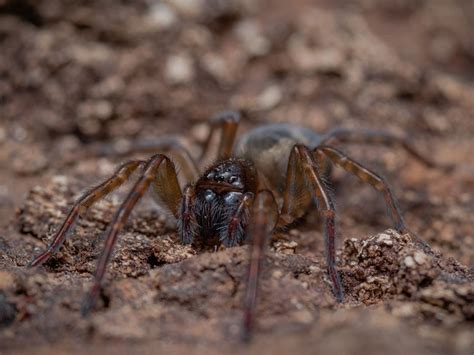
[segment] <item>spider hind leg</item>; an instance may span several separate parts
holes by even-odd
[[[318,161],[327,157],[335,164],[341,167],[348,172],[357,176],[360,180],[369,184],[375,189],[383,194],[384,199],[387,206],[387,210],[396,230],[401,233],[407,232],[405,222],[397,201],[388,183],[382,177],[371,170],[365,167],[342,152],[335,148],[327,146],[320,146],[314,149],[314,158]]]

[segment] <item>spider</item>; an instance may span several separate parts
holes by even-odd
[[[158,203],[172,213],[176,217],[179,240],[184,244],[190,244],[199,239],[232,248],[248,240],[250,244],[250,258],[247,275],[247,284],[244,300],[242,332],[245,339],[249,339],[253,330],[258,287],[265,247],[273,231],[287,227],[304,216],[311,206],[316,206],[322,216],[324,230],[326,265],[333,292],[337,302],[344,302],[344,290],[336,265],[336,215],[333,200],[324,182],[330,172],[330,163],[338,165],[382,193],[395,229],[401,233],[406,233],[407,229],[394,195],[386,182],[381,176],[352,159],[329,143],[377,143],[385,145],[399,145],[418,160],[429,167],[438,166],[433,161],[419,153],[406,138],[383,131],[336,129],[321,135],[308,128],[292,124],[269,124],[252,129],[234,144],[240,117],[239,112],[227,111],[217,115],[211,120],[209,133],[202,146],[201,156],[195,159],[177,139],[168,137],[157,141],[153,148],[158,153],[145,160],[131,160],[122,164],[110,178],[86,192],[76,201],[47,249],[37,256],[29,263],[30,267],[38,266],[48,260],[62,245],[78,216],[95,203],[127,181],[133,172],[141,168],[140,175],[114,216],[106,236],[104,250],[99,260],[92,286],[80,311],[85,315],[93,309],[99,296],[104,275],[119,233],[134,207],[151,186]],[[209,151],[217,133],[220,137],[216,161],[197,178],[199,164]],[[178,160],[189,183],[182,189],[179,183],[176,169],[170,154]]]

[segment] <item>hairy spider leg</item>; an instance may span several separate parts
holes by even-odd
[[[345,154],[335,148],[327,146],[320,146],[314,149],[314,155],[317,161],[320,161],[326,157],[330,159],[335,164],[341,167],[348,172],[353,174],[363,181],[370,184],[374,188],[382,193],[387,206],[388,212],[396,230],[401,233],[406,233],[407,229],[401,212],[398,206],[396,199],[387,182],[380,176],[349,157]]]
[[[33,259],[28,265],[30,267],[34,267],[42,264],[50,258],[59,249],[66,239],[77,218],[97,201],[103,198],[111,192],[116,189],[129,179],[130,175],[141,165],[145,162],[141,160],[132,160],[121,165],[111,177],[102,183],[83,194],[75,203],[72,207],[62,225],[57,232],[47,249]]]
[[[230,158],[235,140],[236,134],[240,121],[241,117],[240,113],[233,111],[225,111],[219,113],[211,120],[209,133],[203,145],[201,154],[198,161],[203,161],[209,151],[212,139],[216,131],[220,129],[220,139],[217,154],[218,160]]]
[[[318,208],[323,218],[326,255],[326,265],[330,279],[332,284],[335,297],[338,302],[343,302],[344,298],[343,287],[336,266],[336,248],[335,244],[336,238],[335,207],[329,192],[323,181],[319,166],[313,156],[312,151],[307,147],[303,145],[295,145],[292,150],[289,159],[281,215],[277,226],[282,227],[300,217],[301,213],[301,199],[307,200],[308,196],[316,199]],[[308,188],[312,189],[308,194]]]
[[[186,244],[191,244],[198,233],[197,228],[196,216],[192,207],[193,200],[195,199],[195,191],[193,185],[188,185],[184,190],[180,208],[181,208],[180,214],[182,218],[177,218],[179,236],[181,243]]]
[[[228,225],[224,227],[226,227],[227,234],[225,239],[231,241],[230,244],[233,245],[237,244],[240,226],[247,224],[250,208],[254,198],[253,193],[247,192],[249,193],[245,193],[241,201],[233,213]]]
[[[167,157],[158,169],[155,177],[152,186],[160,203],[164,205],[174,216],[176,219],[178,216],[178,212],[180,201],[182,197],[182,192],[179,183],[176,168],[173,162]]]
[[[329,142],[333,141],[337,143],[348,143],[371,144],[379,144],[387,146],[400,146],[409,154],[424,165],[430,168],[437,168],[448,172],[454,169],[454,165],[444,165],[436,162],[420,152],[414,145],[408,137],[397,135],[393,133],[381,130],[357,130],[341,128],[337,128],[324,135],[319,145],[322,146],[329,144]]]
[[[151,184],[159,177],[164,176],[168,178],[167,185],[172,186],[173,191],[179,191],[179,195],[172,198],[172,201],[178,201],[181,197],[181,193],[173,163],[169,158],[162,154],[156,154],[147,161],[142,174],[133,187],[117,211],[112,221],[111,226],[106,236],[105,246],[102,254],[99,260],[94,279],[93,285],[89,292],[81,309],[81,313],[85,315],[93,308],[98,298],[101,288],[102,281],[105,274],[106,268],[112,254],[113,248],[116,242],[118,234],[123,227],[136,203],[141,199]],[[178,206],[171,206],[171,211],[176,213]],[[160,172],[161,168],[165,170]]]
[[[134,141],[128,146],[122,149],[118,149],[110,144],[102,144],[93,146],[83,155],[90,156],[107,156],[118,157],[129,156],[135,153],[146,153],[155,154],[160,153],[170,155],[172,156],[182,170],[186,181],[193,181],[198,178],[200,171],[196,162],[186,146],[181,142],[177,136],[169,136],[165,137],[161,137],[146,141]]]
[[[277,223],[278,217],[278,206],[272,193],[267,190],[260,190],[257,194],[253,201],[251,208],[251,221],[249,225],[250,253],[250,257],[247,276],[247,282],[244,300],[244,315],[242,329],[242,337],[244,341],[250,341],[254,323],[254,316],[256,308],[258,287],[266,245]]]

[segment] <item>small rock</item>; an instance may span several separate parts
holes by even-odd
[[[415,266],[415,262],[413,258],[414,257],[408,256],[406,257],[405,257],[404,261],[405,265],[409,268],[413,268]]]
[[[177,12],[185,16],[190,17],[196,17],[200,15],[203,10],[204,4],[203,0],[168,0],[168,2],[171,6],[175,8]]]
[[[413,257],[415,261],[418,265],[422,265],[423,264],[427,261],[427,257],[426,254],[422,253],[423,252],[416,251]]]
[[[186,54],[180,54],[178,55],[173,55],[169,57],[166,63],[164,75],[166,80],[171,84],[183,84],[188,83],[193,80],[195,74],[194,71],[194,66],[192,58]]]
[[[63,175],[56,175],[51,178],[51,182],[56,185],[61,185],[62,187],[67,186],[70,182],[69,178],[67,176]]]
[[[306,72],[315,72],[313,71],[327,72],[340,71],[344,64],[344,57],[340,50],[333,48],[312,48],[307,45],[301,36],[295,36],[290,39],[288,45],[291,58],[299,70]]]
[[[167,29],[173,26],[177,21],[177,17],[175,12],[169,6],[165,4],[160,2],[161,3],[156,3],[152,5],[149,11],[148,18],[149,22],[153,25],[160,29]]]
[[[281,90],[279,86],[275,85],[270,85],[257,97],[256,102],[255,109],[260,110],[269,110],[275,107],[279,104],[281,100],[283,95]]]
[[[381,233],[378,235],[377,242],[382,243],[389,246],[393,245],[393,241],[391,239],[390,235],[383,233]]]
[[[113,109],[111,103],[105,100],[98,100],[95,104],[95,113],[98,119],[104,120],[108,119],[111,115],[113,111]]]
[[[197,140],[197,141],[202,142],[205,140],[209,133],[210,129],[209,130],[209,125],[206,123],[201,123],[199,124],[193,125],[191,129],[191,136]]]
[[[271,47],[271,43],[267,38],[263,36],[259,28],[257,23],[254,21],[247,20],[245,21],[241,21],[237,26],[235,30],[236,35],[243,45],[249,55],[254,56],[262,56],[268,53]]]
[[[280,279],[283,275],[283,272],[280,270],[275,270],[274,272],[273,270],[272,277],[276,279]]]
[[[279,241],[275,243],[274,246],[277,252],[283,253],[286,254],[294,254],[298,245],[298,243],[294,241]]]
[[[123,79],[118,76],[111,76],[100,82],[91,89],[91,95],[96,98],[107,98],[115,95],[119,95],[125,88],[125,83]]]
[[[16,141],[21,142],[25,140],[28,136],[28,134],[27,130],[23,127],[19,125],[17,127],[16,125],[12,131],[12,136]]]
[[[212,53],[207,53],[202,59],[202,64],[205,70],[210,74],[218,81],[222,83],[231,83],[234,77],[233,72],[229,67],[227,63],[222,56]]]

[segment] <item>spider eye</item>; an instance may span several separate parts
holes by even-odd
[[[229,183],[233,184],[237,182],[238,182],[238,177],[234,176],[231,176],[229,179]]]

